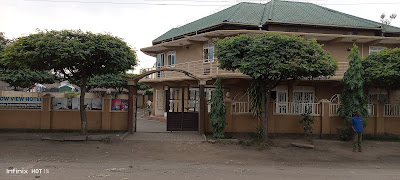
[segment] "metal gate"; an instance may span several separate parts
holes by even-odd
[[[169,87],[166,96],[167,102],[166,100],[167,118],[167,131],[198,131],[198,121],[199,99],[199,88],[183,87]]]

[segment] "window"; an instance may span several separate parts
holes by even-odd
[[[171,67],[175,67],[176,52],[175,51],[171,51],[167,53],[167,66]]]
[[[156,67],[157,69],[162,68],[164,68],[165,63],[164,59],[165,55],[164,53],[159,53],[161,54],[157,54],[157,67]],[[158,78],[164,77],[164,72],[158,72],[157,75]]]
[[[163,53],[159,54],[157,56],[157,68],[162,68],[164,65],[165,64],[164,59],[165,54]]]
[[[379,52],[384,49],[385,49],[385,47],[379,46],[370,46],[369,49],[369,54]]]
[[[314,103],[314,87],[302,86],[294,86],[293,89],[293,113],[295,114],[299,114],[306,113],[306,111],[310,109],[312,114],[316,112],[312,103]]]
[[[277,99],[276,102],[275,112],[280,114],[284,114],[288,113],[288,91],[287,86],[278,86],[273,90],[276,90]]]
[[[389,97],[387,91],[388,90],[383,89],[371,88],[369,89],[368,90],[367,103],[370,104],[372,104],[380,102],[389,103]]]
[[[207,44],[203,46],[203,58],[204,62],[213,62],[214,60],[214,46],[211,42],[210,44]]]

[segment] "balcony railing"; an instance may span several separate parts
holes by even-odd
[[[150,71],[155,70],[161,68],[175,68],[187,71],[192,74],[197,76],[208,75],[232,74],[236,74],[238,75],[243,74],[238,71],[231,71],[223,70],[218,67],[218,60],[215,59],[214,61],[208,61],[206,62],[203,60],[192,61],[183,63],[179,63],[172,66],[172,65],[159,66],[156,68],[149,68],[141,69],[141,73]],[[177,78],[182,77],[182,73],[178,72],[170,71],[165,71],[167,72],[162,72],[154,73],[146,77],[146,78],[151,79],[158,79]],[[339,62],[338,65],[338,69],[335,74],[335,76],[340,77],[342,77],[349,66],[347,62]]]
[[[196,60],[198,61],[193,61],[182,63],[180,63],[173,65],[158,66],[157,68],[146,68],[141,70],[141,73],[162,68],[175,68],[179,69],[184,70],[194,75],[198,76],[207,75],[228,74],[243,74],[238,71],[229,71],[223,70],[218,67],[218,61],[216,60],[210,62],[210,61],[205,62],[204,60]],[[164,72],[154,73],[146,77],[146,78],[155,79],[178,78],[183,76],[183,74],[179,72],[168,71]]]
[[[311,115],[320,115],[321,113],[321,103],[299,103],[293,102],[279,103],[275,102],[274,105],[274,113],[277,114],[303,114],[309,112],[310,112]]]

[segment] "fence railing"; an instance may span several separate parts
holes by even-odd
[[[309,112],[310,112],[311,115],[320,115],[321,113],[321,103],[304,103],[290,102],[282,103],[274,102],[274,113],[277,114],[303,114]]]
[[[173,65],[169,65],[159,66],[151,68],[145,68],[140,71],[142,73],[154,70],[161,68],[175,68],[187,71],[193,74],[198,76],[201,75],[207,75],[230,74],[243,74],[238,71],[231,71],[223,70],[218,67],[218,60],[214,58],[214,61],[210,61],[198,60],[182,63],[180,63]],[[160,72],[151,74],[144,78],[151,79],[160,79],[173,78],[182,77],[182,73],[178,72],[170,71],[166,71],[164,72]],[[335,76],[337,76],[342,77],[347,69],[349,68],[348,62],[339,62],[338,65],[338,69],[336,72]]]
[[[209,61],[199,60],[182,63],[180,63],[173,65],[157,66],[157,67],[141,69],[141,73],[142,73],[154,70],[161,68],[175,68],[187,71],[194,75],[207,75],[228,74],[243,74],[238,71],[231,71],[223,70],[218,67],[218,62],[216,59],[213,61]],[[171,71],[167,71],[163,72],[154,73],[146,77],[146,78],[151,79],[160,79],[171,78],[182,77],[182,73],[178,72]]]
[[[332,103],[330,103],[329,106],[329,116],[337,116],[338,114],[338,110],[340,106],[340,104]]]
[[[334,103],[330,103],[329,108],[329,116],[338,116],[338,110],[341,104]],[[376,116],[376,105],[374,104],[367,104],[367,108],[368,116]]]
[[[400,115],[400,105],[398,104],[385,104],[384,107],[384,116],[388,116],[399,117]]]
[[[234,102],[236,103],[232,103],[232,114],[249,114],[253,113],[251,111],[251,106],[250,102]]]

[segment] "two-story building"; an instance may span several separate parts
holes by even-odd
[[[177,28],[173,28],[154,40],[151,47],[142,48],[141,51],[156,58],[155,67],[143,71],[162,68],[174,68],[184,70],[196,76],[207,80],[205,94],[207,100],[211,98],[212,85],[217,77],[221,77],[226,97],[227,114],[226,118],[228,122],[225,132],[254,132],[259,122],[252,114],[247,91],[251,78],[239,72],[226,71],[218,67],[218,57],[214,56],[213,38],[221,38],[243,34],[258,34],[274,32],[291,36],[296,35],[307,39],[314,38],[338,61],[338,69],[333,77],[314,80],[302,80],[283,82],[273,90],[271,98],[273,103],[270,107],[269,132],[278,133],[303,133],[302,126],[298,123],[307,106],[312,109],[312,114],[315,118],[314,133],[329,134],[335,134],[338,126],[341,126],[343,121],[337,116],[337,109],[340,105],[340,95],[343,88],[340,81],[348,67],[348,56],[354,43],[358,45],[362,58],[386,48],[400,47],[400,28],[386,25],[326,8],[310,3],[273,0],[265,4],[251,3],[241,3]],[[192,113],[198,112],[199,89],[197,81],[179,72],[165,71],[152,74],[140,81],[154,87],[154,105],[153,114],[160,116],[168,116],[167,121],[175,115],[168,115],[173,112]],[[369,111],[367,133],[391,133],[400,134],[400,114],[399,109],[400,97],[398,92],[389,92],[385,90],[369,89],[368,94]],[[204,125],[206,132],[211,132],[207,118]],[[186,121],[184,114],[179,116],[182,122]]]

